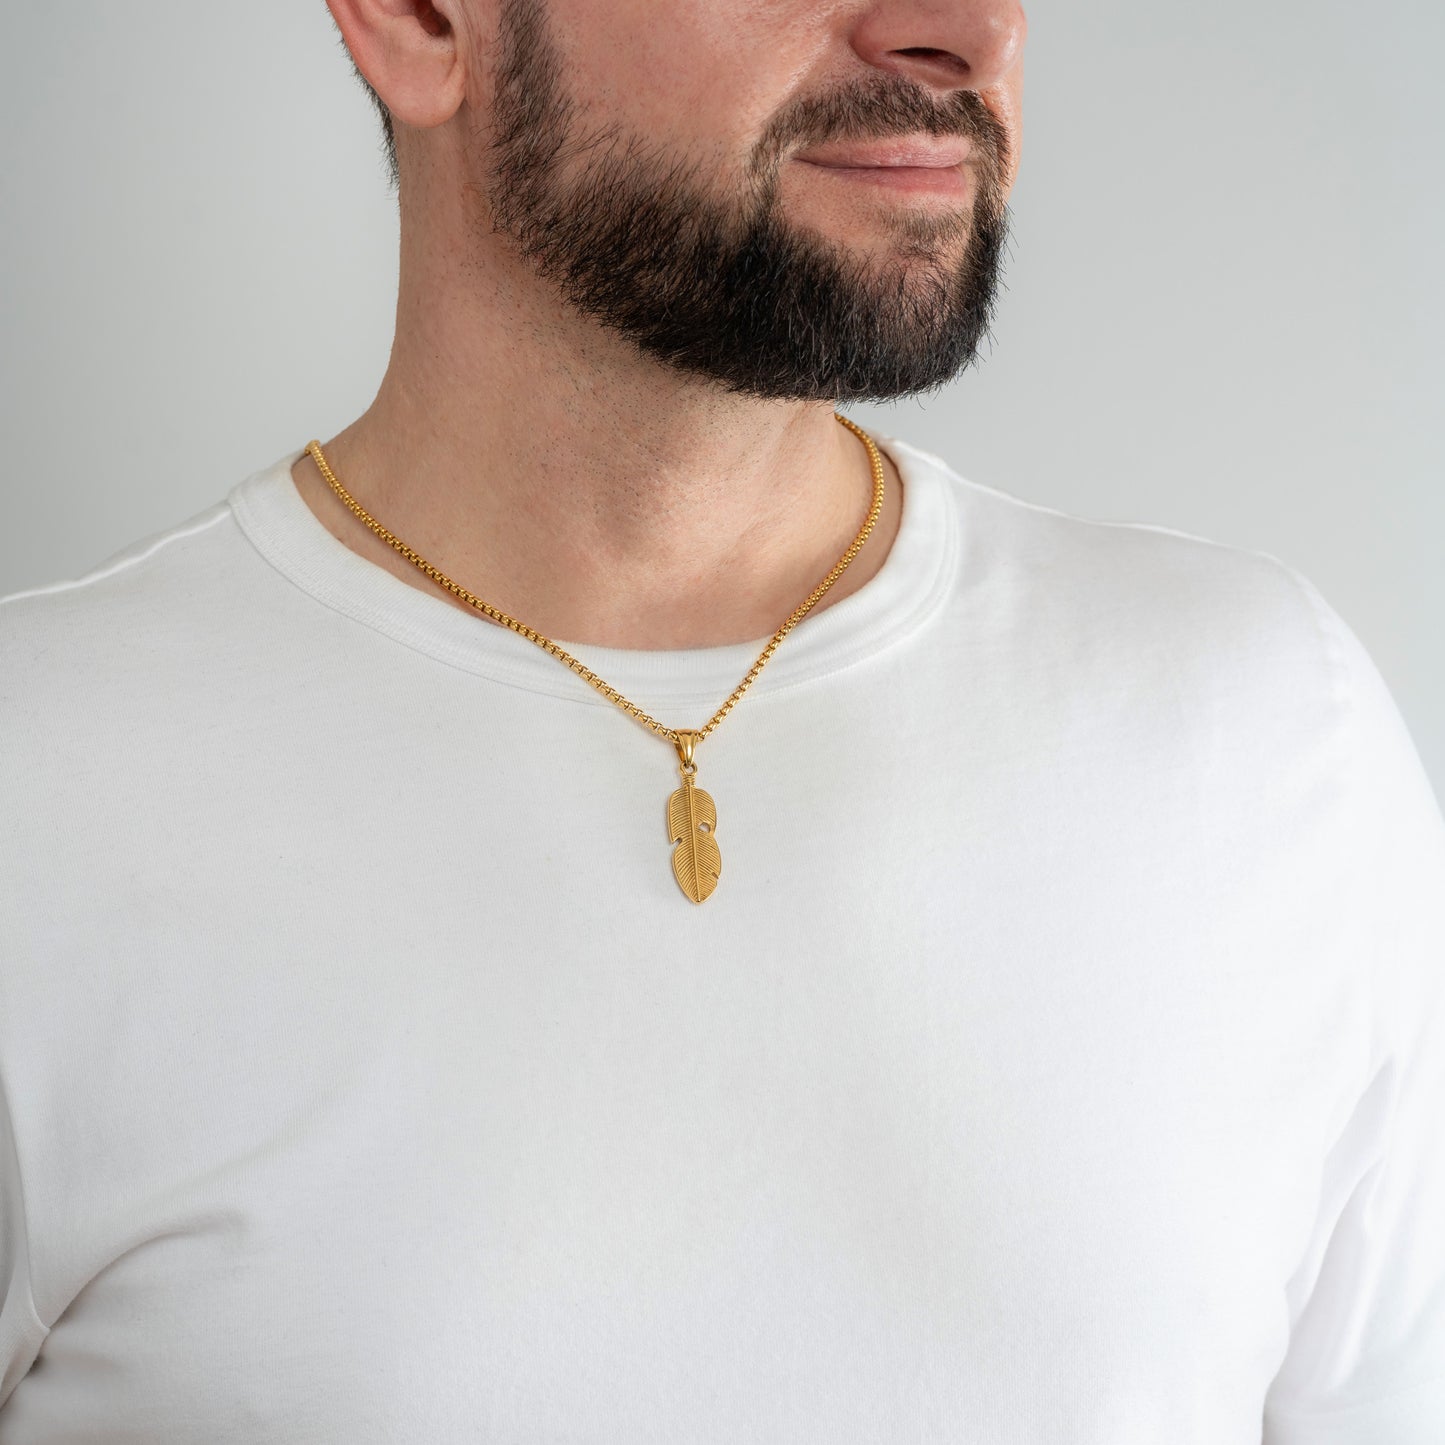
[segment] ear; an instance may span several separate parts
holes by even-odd
[[[424,129],[443,124],[454,115],[467,96],[467,34],[463,0],[325,0],[358,69],[387,106],[397,123]]]

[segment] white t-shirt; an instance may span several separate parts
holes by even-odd
[[[281,457],[203,512],[72,580],[0,604],[0,1440],[5,1445],[477,1445],[1441,1445],[1445,1432],[1445,825],[1400,716],[1362,646],[1306,579],[1274,558],[1143,525],[1088,521],[972,483],[902,441],[883,439],[905,478],[901,528],[881,570],[853,595],[802,622],[699,752],[697,782],[717,801],[721,883],[699,906],[674,881],[665,803],[679,783],[676,752],[527,640],[360,559],[312,516]],[[764,640],[658,653],[563,645],[669,727],[699,727],[745,674]]]

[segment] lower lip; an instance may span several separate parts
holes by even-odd
[[[962,196],[967,188],[967,175],[962,165],[938,167],[896,166],[864,166],[856,167],[823,165],[815,162],[802,162],[814,169],[845,180],[890,190],[917,192],[950,196]]]

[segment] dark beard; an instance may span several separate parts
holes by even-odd
[[[615,131],[578,135],[575,104],[562,90],[560,57],[547,31],[542,0],[503,0],[494,116],[493,175],[488,191],[494,223],[577,310],[630,339],[646,354],[679,370],[713,380],[729,391],[782,400],[885,400],[937,388],[975,361],[991,320],[1009,220],[1000,185],[1008,141],[977,94],[961,90],[941,99],[915,82],[877,72],[846,90],[791,106],[776,118],[751,158],[747,199],[741,204],[721,203],[698,182],[698,168],[670,159],[662,145]],[[972,214],[908,214],[899,228],[907,259],[871,264],[825,238],[787,226],[777,206],[779,159],[787,145],[921,133],[968,136],[979,182]],[[966,231],[962,260],[947,266],[941,255]],[[574,156],[583,162],[575,179],[564,182],[557,171]]]

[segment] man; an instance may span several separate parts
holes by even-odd
[[[1034,1442],[1071,1445],[1425,1445],[1445,1439],[1445,828],[1399,715],[1358,641],[1307,580],[1272,558],[1145,526],[1087,522],[966,481],[935,456],[837,424],[834,406],[936,387],[970,362],[987,327],[1020,143],[1022,13],[1009,0],[707,0],[328,0],[353,59],[386,110],[399,168],[403,255],[395,348],[379,396],[353,425],[232,485],[222,501],[77,580],[10,597],[1,608],[5,950],[0,976],[0,1441],[37,1442]]]

